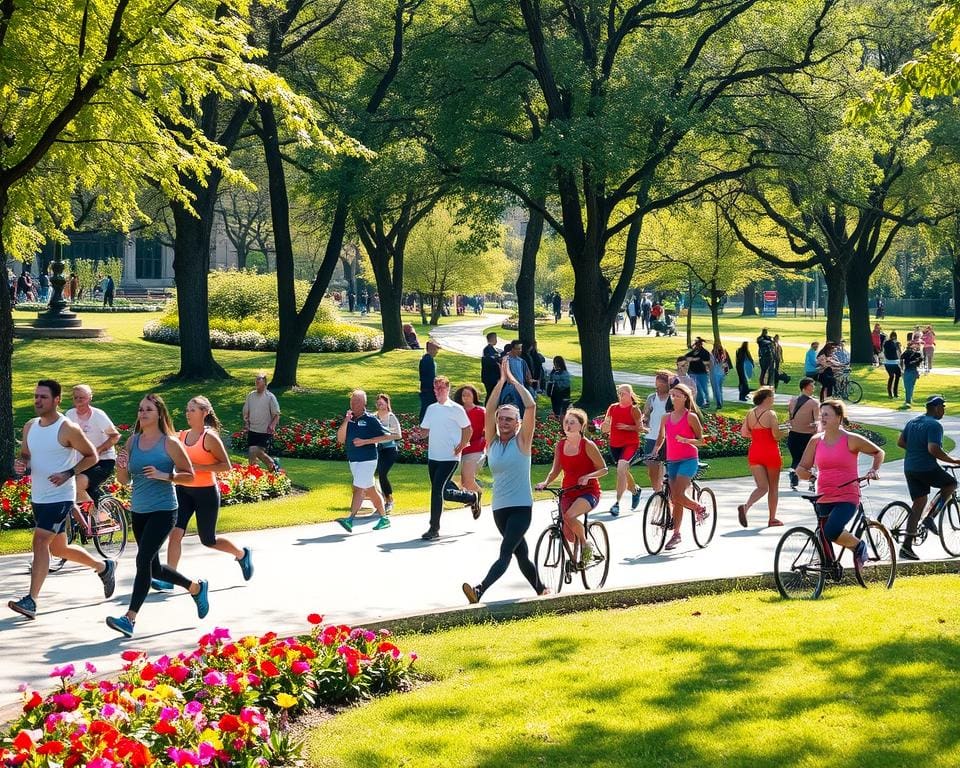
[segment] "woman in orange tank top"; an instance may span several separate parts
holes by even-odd
[[[195,513],[200,541],[204,546],[231,554],[239,564],[244,580],[249,580],[253,575],[252,554],[249,548],[239,548],[229,540],[217,535],[216,526],[220,505],[220,494],[216,473],[229,471],[231,467],[229,457],[219,434],[220,423],[209,400],[201,395],[191,399],[186,406],[186,417],[190,429],[179,432],[179,437],[195,469],[194,481],[176,486],[178,509],[177,522],[168,539],[167,554],[167,565],[175,570],[182,553],[182,541],[190,521]],[[151,584],[155,589],[164,590],[173,587],[165,582],[154,579]]]
[[[776,518],[779,495],[779,480],[783,464],[779,444],[782,434],[777,415],[773,410],[774,400],[774,391],[772,387],[765,386],[758,389],[753,396],[754,408],[748,412],[741,427],[741,435],[751,441],[748,451],[748,463],[756,485],[745,504],[738,506],[738,518],[741,526],[747,527],[747,514],[751,506],[766,495],[768,499],[768,526],[779,526],[783,524]]]

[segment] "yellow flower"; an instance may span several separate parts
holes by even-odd
[[[218,732],[208,728],[200,734],[199,741],[205,741],[211,744],[216,750],[223,750],[223,743]]]
[[[154,693],[158,700],[164,701],[173,698],[181,698],[181,692],[177,689],[169,685],[162,683],[155,685]]]
[[[277,705],[284,709],[289,708],[297,704],[298,700],[292,695],[285,693],[281,693],[277,695],[276,700]]]

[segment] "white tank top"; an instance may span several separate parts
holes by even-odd
[[[61,445],[59,441],[60,428],[67,421],[62,414],[58,414],[57,420],[49,426],[41,426],[39,418],[33,419],[27,434],[27,445],[30,456],[30,461],[32,488],[32,502],[36,504],[74,501],[76,493],[76,481],[72,474],[72,469],[81,460],[81,455],[75,450]],[[49,480],[49,476],[60,472],[68,472],[71,476],[69,480],[60,486],[53,485]]]

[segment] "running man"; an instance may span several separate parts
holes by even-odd
[[[66,412],[65,418],[79,425],[84,434],[96,448],[99,458],[95,465],[79,474],[76,479],[77,501],[82,502],[91,499],[96,507],[102,495],[100,485],[114,473],[116,452],[114,447],[120,439],[120,434],[107,414],[101,409],[91,406],[93,394],[92,388],[85,384],[77,384],[72,390],[73,407]]]
[[[269,469],[275,472],[280,470],[279,462],[268,455],[269,448],[280,418],[280,408],[275,395],[267,389],[267,374],[261,371],[255,378],[255,389],[247,395],[242,412],[244,424],[248,435],[248,462],[252,466],[259,460]]]
[[[30,593],[19,600],[7,602],[10,609],[30,619],[35,619],[40,591],[48,573],[51,555],[83,565],[97,572],[103,584],[104,598],[111,598],[115,588],[116,561],[96,559],[80,546],[67,544],[65,530],[67,519],[75,504],[77,475],[94,466],[99,461],[96,449],[78,425],[68,420],[58,410],[61,399],[61,385],[56,380],[44,379],[37,382],[34,395],[34,406],[37,417],[27,422],[23,429],[20,457],[15,464],[17,474],[31,474],[31,500],[35,521]]]
[[[337,444],[344,445],[352,477],[352,499],[349,517],[336,520],[348,533],[352,533],[353,521],[359,510],[364,498],[368,498],[373,504],[380,518],[373,530],[380,530],[390,527],[391,523],[385,512],[384,501],[376,486],[374,478],[378,464],[378,451],[377,444],[395,439],[394,435],[382,425],[375,414],[367,411],[367,396],[365,390],[357,389],[350,394],[350,406],[337,432]]]
[[[907,524],[907,536],[901,547],[900,554],[903,559],[920,560],[913,548],[913,542],[931,487],[939,488],[941,499],[949,498],[956,489],[957,483],[953,476],[942,468],[938,462],[960,466],[960,459],[953,458],[943,450],[943,428],[940,422],[945,413],[945,398],[941,395],[933,395],[926,400],[926,413],[911,420],[907,423],[898,439],[898,447],[905,449],[904,472],[913,506]],[[940,505],[923,520],[923,525],[934,533],[938,533],[935,517]]]
[[[661,420],[666,413],[670,399],[669,391],[672,372],[664,370],[658,370],[655,375],[655,391],[647,397],[642,414],[644,422],[648,425],[644,440],[643,450],[644,456],[651,457],[646,462],[647,469],[653,492],[658,493],[662,490],[664,466],[659,457],[654,455],[654,451],[660,431]]]

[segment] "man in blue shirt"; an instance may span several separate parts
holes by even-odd
[[[425,353],[419,362],[419,394],[421,405],[418,421],[422,421],[427,408],[436,401],[433,384],[436,377],[436,367],[435,358],[440,349],[440,345],[431,339],[426,342]]]
[[[376,487],[374,477],[378,462],[378,443],[394,438],[374,415],[366,411],[367,397],[365,391],[357,389],[352,392],[350,398],[350,408],[346,413],[337,433],[338,444],[344,445],[352,476],[352,498],[350,516],[336,520],[348,533],[352,532],[353,521],[365,497],[371,500],[380,518],[373,530],[380,530],[390,526],[390,521],[385,512],[383,499]]]
[[[945,411],[945,398],[941,395],[931,395],[926,402],[926,414],[913,419],[906,424],[898,440],[898,446],[905,449],[904,472],[912,502],[912,508],[907,524],[907,535],[900,551],[901,558],[912,560],[920,559],[913,550],[913,542],[931,487],[937,487],[942,500],[948,499],[956,490],[957,484],[953,476],[942,468],[939,461],[960,466],[960,460],[952,458],[942,448],[943,428],[940,423]],[[940,507],[939,503],[923,521],[923,525],[936,535],[938,527],[934,518]]]
[[[810,378],[817,379],[818,375],[817,370],[817,357],[819,346],[819,341],[813,341],[810,347],[805,354],[804,365],[804,376]]]

